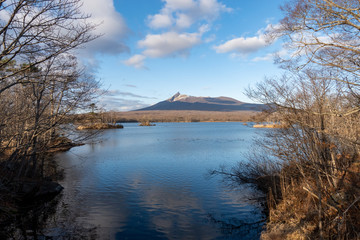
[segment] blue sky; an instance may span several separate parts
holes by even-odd
[[[263,33],[271,27],[276,27],[282,16],[279,6],[284,3],[284,0],[172,0],[84,0],[83,11],[91,14],[89,21],[100,24],[94,32],[103,36],[81,48],[79,55],[80,60],[95,73],[108,93],[101,97],[99,104],[110,110],[127,111],[150,105],[169,98],[178,91],[184,94],[195,96],[209,96],[214,97],[223,96],[232,97],[245,102],[251,102],[244,94],[244,89],[260,81],[266,76],[279,75],[281,70],[273,62],[274,53],[283,54],[281,41],[267,42]]]

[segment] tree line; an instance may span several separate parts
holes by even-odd
[[[249,161],[240,163],[229,171],[219,170],[213,172],[223,174],[240,183],[252,183],[265,193],[269,210],[266,228],[261,237],[263,239],[360,239],[360,77],[360,63],[359,59],[360,47],[360,2],[356,0],[292,0],[281,6],[284,16],[280,23],[272,28],[267,34],[269,41],[282,40],[287,56],[277,57],[276,62],[284,71],[281,76],[269,77],[247,90],[248,96],[269,106],[272,110],[267,114],[274,115],[286,128],[266,130],[265,138],[256,142],[256,150],[248,155]]]
[[[80,66],[75,55],[75,50],[86,43],[98,37],[91,32],[96,26],[88,22],[89,16],[81,12],[81,0],[1,0],[0,5],[0,158],[0,189],[7,189],[10,184],[27,179],[42,179],[46,177],[45,172],[51,150],[65,144],[72,144],[67,137],[70,132],[64,125],[69,122],[68,116],[85,107],[96,95],[99,83]]]

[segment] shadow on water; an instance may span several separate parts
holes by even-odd
[[[223,188],[230,192],[234,193],[234,196],[240,193],[238,198],[235,200],[247,205],[246,207],[250,209],[245,216],[238,217],[234,217],[227,215],[216,214],[210,213],[207,216],[209,223],[211,224],[221,232],[221,237],[215,239],[232,239],[251,240],[260,239],[261,232],[262,232],[265,226],[266,220],[266,208],[263,204],[263,195],[255,189],[250,186],[242,186],[222,180]]]
[[[117,232],[115,235],[115,239],[117,240],[128,239],[146,239],[157,240],[168,239],[165,234],[160,232],[153,229],[146,229],[148,230],[143,229],[133,228],[130,227],[121,232]]]
[[[22,213],[17,216],[13,223],[5,227],[0,229],[0,239],[33,240],[58,239],[62,240],[79,239],[89,240],[96,239],[172,239],[178,238],[193,239],[240,239],[247,240],[260,238],[260,234],[264,225],[264,221],[257,210],[260,206],[256,206],[252,211],[251,216],[258,216],[254,218],[246,217],[242,218],[213,213],[208,213],[204,221],[213,228],[214,232],[207,232],[200,228],[195,223],[192,227],[193,229],[187,232],[183,232],[179,230],[178,222],[169,219],[165,219],[166,223],[172,225],[167,231],[164,231],[164,227],[159,225],[154,228],[151,216],[145,211],[141,211],[141,216],[137,215],[131,215],[126,224],[121,230],[112,235],[107,234],[106,230],[100,228],[102,227],[89,224],[81,223],[80,219],[86,216],[86,210],[79,206],[75,209],[66,203],[66,198],[62,193],[53,200],[45,203],[38,203],[31,206],[24,207]],[[224,184],[223,187],[231,192],[241,192],[246,194],[241,196],[241,201],[246,202],[250,205],[258,205],[254,201],[250,199],[252,192],[239,188],[234,188]],[[211,235],[215,232],[222,233],[220,234]],[[81,201],[80,197],[77,201]]]
[[[233,239],[237,238],[240,239],[246,240],[259,239],[265,223],[265,220],[261,220],[256,222],[247,222],[247,221],[235,218],[226,219],[221,219],[217,218],[211,214],[209,214],[208,217],[210,222],[214,224],[216,227],[220,229],[222,234],[223,234],[224,238]]]
[[[61,240],[80,239],[88,240],[97,239],[173,239],[182,236],[187,239],[242,239],[246,240],[255,239],[259,239],[264,223],[264,219],[255,222],[251,222],[252,219],[244,219],[211,213],[207,213],[207,224],[211,225],[216,231],[222,235],[212,236],[210,232],[205,232],[201,230],[184,233],[177,231],[177,222],[171,222],[171,219],[166,219],[167,223],[172,224],[171,231],[165,231],[160,227],[154,228],[151,223],[151,217],[146,215],[146,211],[143,211],[141,216],[133,215],[127,220],[127,224],[112,237],[105,232],[107,231],[98,226],[82,223],[78,219],[85,216],[86,212],[81,207],[74,209],[66,203],[66,198],[61,194],[53,200],[45,203],[39,203],[29,206],[23,207],[22,214],[17,215],[13,223],[5,227],[0,230],[0,239],[32,240],[59,239]],[[244,194],[242,197],[242,202],[245,195],[248,200],[249,204],[257,205],[249,199],[249,195]],[[234,189],[229,189],[229,185],[222,185],[230,191],[237,191]],[[253,215],[259,215],[258,211],[254,210]],[[192,228],[197,228],[195,224]],[[240,191],[244,192],[244,188]]]
[[[0,228],[0,239],[9,240],[50,240],[54,239],[58,240],[69,239],[75,240],[80,239],[88,240],[99,239],[96,226],[84,226],[78,223],[75,219],[78,217],[73,212],[69,211],[66,205],[62,200],[63,196],[61,194],[54,199],[48,202],[37,202],[27,206],[22,206],[19,212],[12,220]]]

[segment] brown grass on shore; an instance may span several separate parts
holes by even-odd
[[[254,117],[258,114],[258,112],[252,111],[221,112],[215,111],[186,111],[180,110],[176,111],[175,110],[171,111],[139,111],[123,112],[119,112],[115,113],[115,117],[117,122],[141,122],[145,121],[156,122],[228,122],[241,122],[252,121]]]
[[[268,222],[265,231],[261,234],[261,239],[265,240],[306,239],[315,239],[319,238],[319,230],[318,226],[319,220],[319,216],[317,208],[319,203],[319,198],[310,189],[316,189],[316,185],[317,180],[315,176],[309,176],[305,181],[296,177],[298,170],[295,166],[289,166],[282,170],[282,175],[285,174],[288,182],[283,178],[280,185],[282,199],[276,203],[271,204],[270,209]],[[359,213],[360,203],[360,166],[359,162],[355,162],[349,168],[347,172],[339,171],[338,175],[341,179],[341,185],[337,188],[331,188],[327,189],[322,192],[322,208],[324,212],[321,218],[323,225],[323,233],[325,239],[358,239],[360,227],[360,217]],[[268,204],[272,201],[268,200]]]
[[[140,123],[139,126],[156,126],[156,124],[154,124],[149,121],[144,121]]]
[[[123,128],[123,126],[119,124],[100,123],[99,123],[97,123],[93,124],[81,125],[77,127],[77,130],[92,130],[109,129],[116,129]]]
[[[287,126],[283,124],[254,124],[253,127],[256,128],[286,128]]]

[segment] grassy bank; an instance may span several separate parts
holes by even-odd
[[[93,124],[79,125],[77,128],[77,130],[93,130],[110,129],[122,129],[123,127],[123,125],[119,124],[100,123],[95,123]]]
[[[97,121],[110,122],[142,122],[146,121],[153,122],[228,122],[239,122],[254,121],[254,118],[260,113],[253,111],[242,111],[228,112],[206,111],[141,111],[119,112],[109,112],[89,114],[80,114],[76,116],[76,123],[97,122]]]
[[[319,134],[315,129],[292,127],[288,128],[282,128],[272,129],[266,132],[266,137],[258,140],[255,144],[256,148],[248,154],[248,162],[241,162],[230,170],[217,170],[212,173],[220,174],[239,184],[251,184],[263,193],[265,197],[259,196],[260,201],[264,201],[268,215],[266,228],[262,234],[261,239],[266,240],[289,239],[360,239],[360,161],[359,148],[355,145],[344,145],[331,135],[325,134]]]

